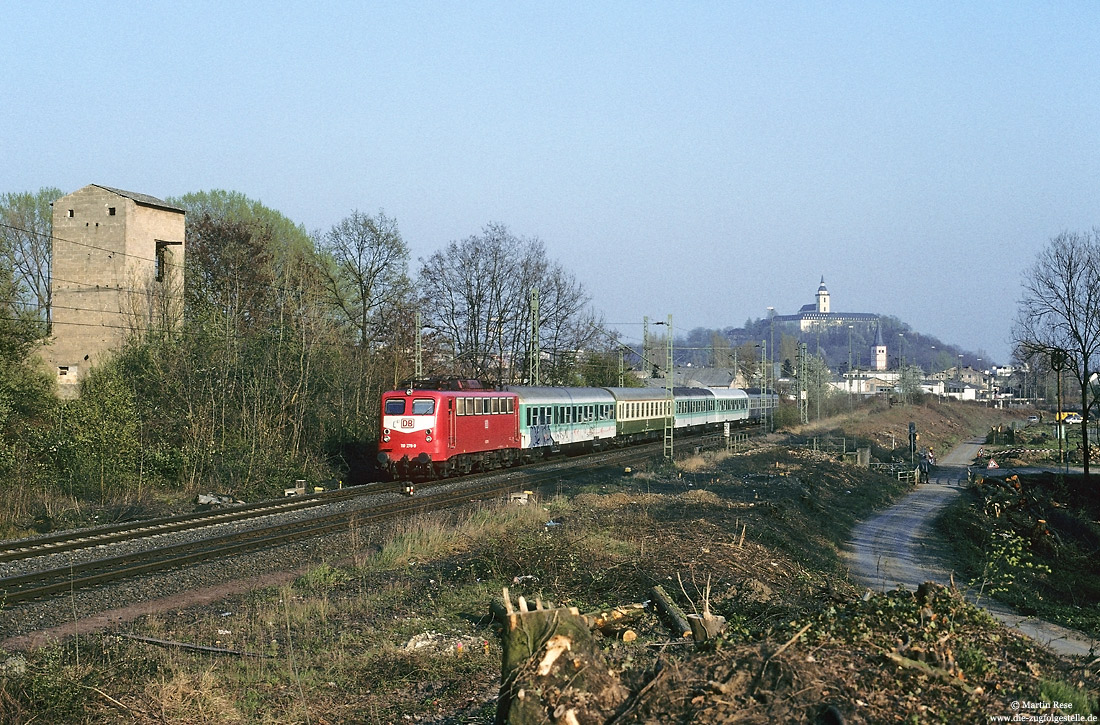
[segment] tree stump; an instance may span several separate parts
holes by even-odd
[[[499,725],[530,725],[550,722],[572,724],[606,722],[626,700],[628,692],[609,668],[589,629],[589,623],[576,608],[544,608],[539,601],[535,610],[530,610],[523,597],[519,597],[516,610],[512,607],[507,587],[503,591],[506,614],[502,635],[502,681],[495,722]]]
[[[687,615],[687,620],[691,628],[691,633],[694,640],[697,644],[701,644],[716,637],[726,630],[726,621],[724,617],[717,615],[712,615],[707,612],[701,615],[697,614],[691,614]]]

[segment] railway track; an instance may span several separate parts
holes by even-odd
[[[6,603],[13,604],[97,585],[142,574],[185,566],[193,563],[283,544],[298,540],[347,530],[350,525],[372,523],[418,511],[433,510],[481,499],[512,487],[512,484],[490,483],[472,487],[460,493],[448,492],[376,505],[356,511],[345,511],[300,521],[219,535],[119,556],[113,556],[79,564],[0,579],[0,587]]]
[[[112,544],[133,539],[144,538],[198,528],[328,505],[356,497],[398,489],[400,485],[393,483],[362,487],[344,489],[279,500],[272,500],[249,504],[240,504],[224,509],[123,523],[80,531],[0,543],[0,563],[17,561],[52,554]]]
[[[402,490],[403,482],[378,484],[233,507],[228,509],[162,518],[0,544],[0,564],[24,563],[29,567],[39,559],[46,567],[0,577],[0,596],[6,606],[84,590],[110,582],[189,566],[311,538],[347,532],[353,526],[377,523],[418,512],[436,510],[501,496],[520,489],[537,489],[584,470],[631,463],[647,458],[662,445],[658,443],[547,462],[538,466],[493,471],[467,477],[420,484],[418,495],[370,503],[355,509],[324,513],[289,522],[281,514],[317,509],[357,498],[377,497]],[[125,542],[154,542],[164,536],[191,532],[193,539],[119,554],[110,550]],[[225,533],[225,524],[254,520],[255,527]],[[69,552],[70,562],[62,564],[55,555]],[[85,561],[72,561],[78,552]]]

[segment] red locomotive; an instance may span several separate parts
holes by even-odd
[[[517,394],[484,389],[475,381],[447,381],[433,384],[432,389],[412,388],[384,393],[382,399],[382,426],[378,457],[380,466],[395,478],[437,478],[464,474],[474,471],[513,465],[521,460]]]

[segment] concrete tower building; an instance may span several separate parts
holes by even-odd
[[[76,396],[81,377],[107,353],[120,347],[129,334],[156,327],[174,326],[182,319],[185,211],[148,195],[92,184],[59,199],[53,205],[51,341],[42,353],[56,375],[62,397]]]

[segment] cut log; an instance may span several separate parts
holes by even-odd
[[[627,620],[632,619],[645,612],[646,607],[645,603],[633,603],[627,605],[623,605],[607,610],[600,610],[587,613],[582,616],[592,629],[599,629],[605,633],[619,631]]]
[[[655,607],[665,619],[677,637],[687,637],[692,635],[692,628],[681,608],[675,604],[660,585],[656,585],[650,591],[651,599]]]

